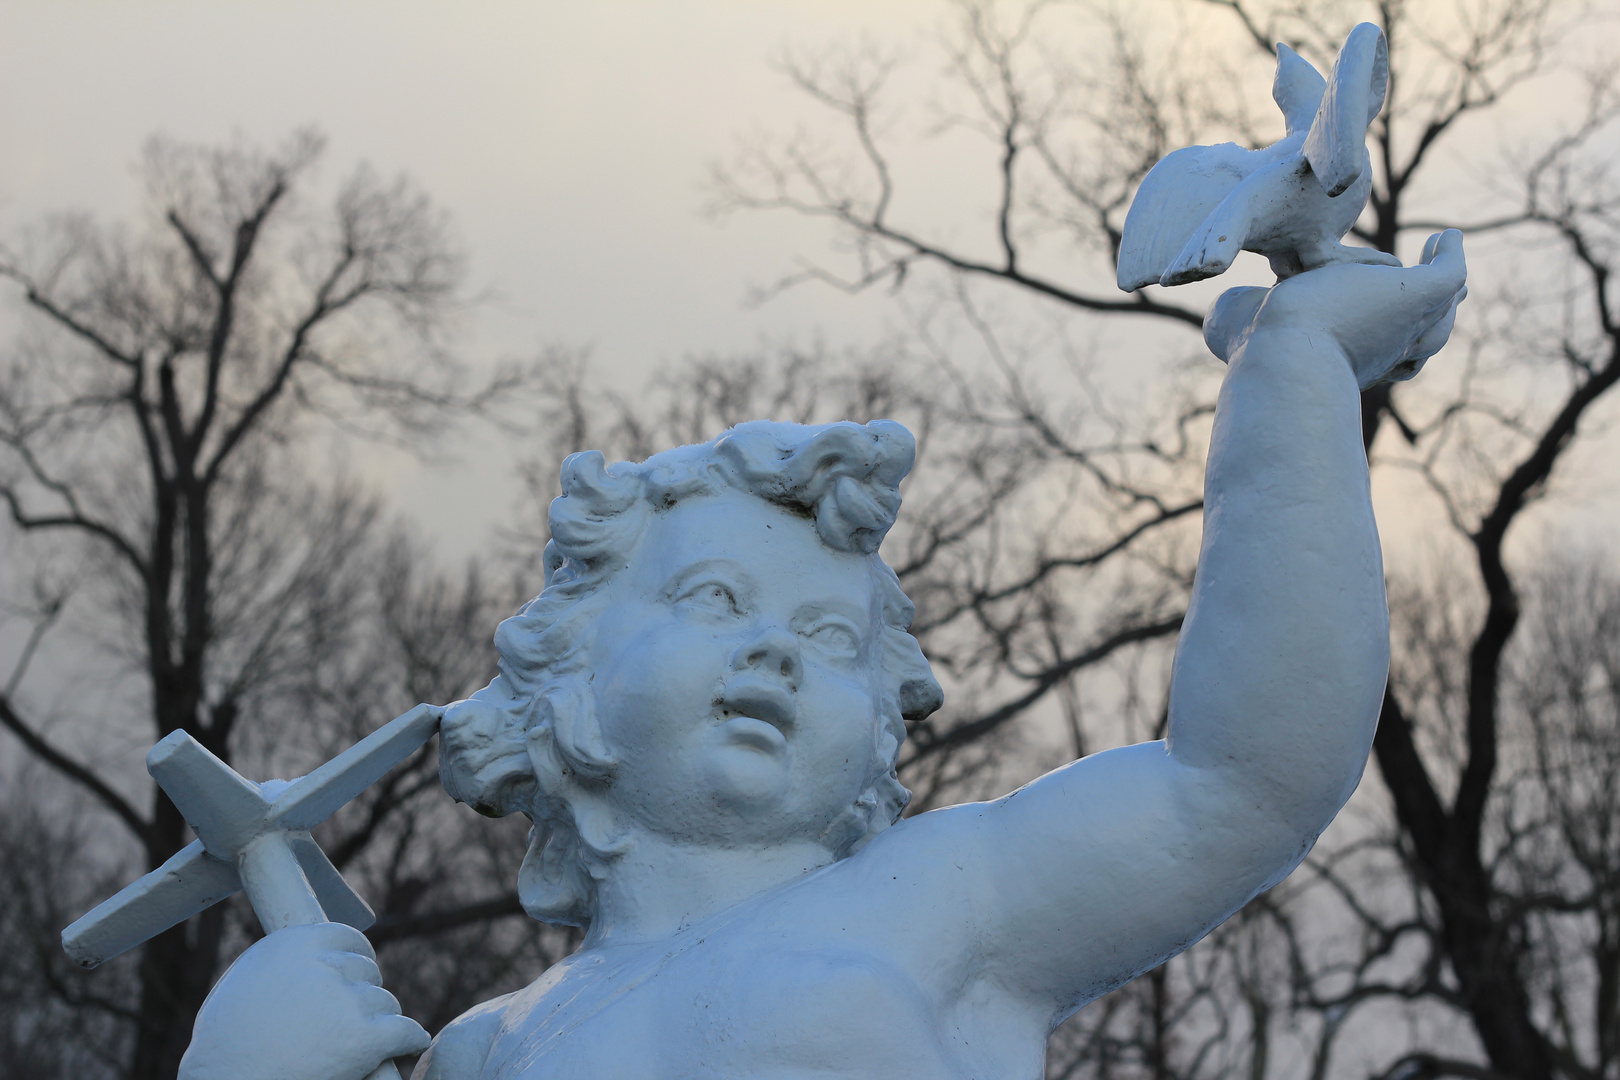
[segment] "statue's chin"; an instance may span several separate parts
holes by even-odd
[[[788,787],[785,747],[779,730],[762,721],[740,718],[731,722],[726,726],[739,728],[734,732],[728,731],[723,742],[712,750],[706,765],[711,790],[719,803],[730,810],[753,814],[781,803]]]

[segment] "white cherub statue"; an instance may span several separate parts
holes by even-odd
[[[536,823],[519,893],[534,917],[588,926],[583,947],[521,991],[478,1006],[439,1033],[416,1070],[426,1080],[575,1078],[1040,1077],[1047,1035],[1076,1009],[1187,947],[1297,864],[1357,784],[1371,742],[1389,660],[1383,578],[1359,427],[1358,390],[1416,363],[1443,345],[1465,277],[1460,236],[1448,232],[1411,269],[1337,263],[1218,304],[1211,341],[1228,361],[1208,459],[1204,545],[1173,672],[1168,739],[1090,755],[997,800],[898,818],[907,796],[893,772],[905,722],[938,707],[941,692],[906,625],[912,609],[876,549],[894,518],[914,446],[901,426],[746,424],[709,443],[606,469],[596,453],[570,458],[553,512],[547,588],[497,633],[503,672],[487,689],[445,711],[441,750],[447,789],[489,813],[525,812]],[[275,931],[249,949],[209,996],[181,1072],[185,1080],[359,1080],[388,1056],[423,1050],[429,1038],[394,1011],[358,930],[327,922]]]
[[[545,590],[497,631],[502,673],[486,689],[444,711],[440,748],[446,790],[488,814],[524,813],[535,822],[519,895],[535,918],[588,927],[582,947],[522,990],[476,1007],[432,1038],[397,1013],[358,930],[328,922],[276,930],[244,952],[201,1009],[182,1080],[359,1080],[390,1056],[422,1051],[418,1080],[1039,1078],[1049,1033],[1075,1010],[1186,948],[1297,865],[1358,784],[1379,712],[1390,652],[1384,584],[1359,417],[1359,389],[1411,373],[1445,342],[1466,277],[1460,234],[1441,234],[1410,269],[1334,260],[1265,289],[1231,290],[1212,309],[1205,336],[1227,364],[1208,455],[1203,548],[1171,678],[1168,738],[1076,760],[1000,799],[899,818],[908,796],[894,772],[906,725],[940,706],[941,690],[908,627],[913,609],[877,549],[896,516],[914,442],[899,424],[744,424],[713,441],[610,467],[594,452],[569,458],[552,512]]]

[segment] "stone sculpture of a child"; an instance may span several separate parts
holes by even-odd
[[[907,796],[893,773],[905,723],[938,707],[941,692],[907,627],[912,608],[875,550],[895,517],[913,442],[898,424],[743,425],[713,442],[606,469],[599,454],[571,457],[552,514],[546,590],[500,629],[501,677],[444,715],[442,754],[449,792],[489,813],[526,812],[537,822],[519,890],[534,917],[589,926],[583,947],[523,990],[477,1007],[439,1033],[416,1070],[429,1080],[925,1078],[931,1080],[1039,1078],[1050,1031],[1082,1005],[1182,950],[1296,865],[1358,783],[1377,719],[1388,663],[1387,611],[1358,412],[1358,388],[1410,372],[1444,343],[1465,278],[1460,236],[1447,233],[1412,268],[1338,264],[1221,298],[1206,325],[1211,348],[1229,362],[1209,451],[1204,536],[1197,578],[1173,670],[1168,739],[1093,755],[1052,772],[1004,798],[897,819]],[[388,1055],[421,1051],[429,1040],[380,988],[362,936],[327,923],[275,932],[245,953],[204,1006],[182,1074],[188,1078],[359,1080]]]

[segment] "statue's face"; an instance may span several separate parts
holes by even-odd
[[[788,839],[816,839],[863,792],[877,755],[877,664],[881,614],[865,557],[831,550],[818,539],[811,521],[742,492],[688,500],[654,519],[627,566],[607,587],[614,591],[594,639],[592,688],[603,737],[619,764],[609,796],[617,812],[658,833],[695,844],[778,843]]]

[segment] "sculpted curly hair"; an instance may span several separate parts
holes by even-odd
[[[758,421],[740,425],[709,443],[672,449],[640,462],[607,466],[600,452],[574,453],[561,467],[562,495],[551,504],[544,590],[496,631],[500,674],[485,689],[446,710],[441,731],[441,778],[448,793],[488,816],[524,812],[535,822],[518,887],[528,914],[545,921],[585,926],[595,913],[596,880],[626,844],[598,798],[587,797],[612,782],[616,762],[598,730],[586,666],[591,629],[608,600],[603,585],[625,566],[653,517],[690,498],[740,490],[811,517],[821,541],[835,550],[865,555],[881,603],[883,626],[878,654],[883,674],[874,741],[873,773],[862,794],[822,839],[836,857],[845,857],[897,820],[910,796],[894,771],[908,721],[921,720],[940,706],[943,694],[909,629],[914,610],[892,571],[875,553],[900,508],[899,484],[914,462],[915,442],[907,429],[891,421],[814,426]]]

